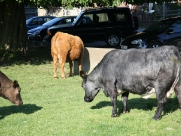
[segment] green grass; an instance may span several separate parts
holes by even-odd
[[[78,76],[68,77],[65,79],[57,78],[59,79],[53,79],[53,64],[49,52],[41,52],[38,57],[31,55],[23,60],[17,60],[2,61],[0,70],[8,76],[11,80],[17,79],[22,89],[21,94],[24,104],[20,106],[15,106],[8,101],[0,97],[0,135],[3,136],[178,136],[181,132],[181,113],[178,107],[178,102],[174,95],[169,99],[162,115],[162,119],[158,121],[153,120],[152,118],[156,110],[156,100],[154,96],[146,100],[142,99],[140,96],[131,94],[129,97],[128,106],[130,113],[126,114],[122,114],[118,117],[112,119],[111,115],[112,107],[109,98],[105,97],[102,91],[98,94],[93,102],[89,103],[85,103],[83,99],[84,95],[84,91],[81,87],[81,78]],[[118,112],[120,113],[122,105],[119,96],[118,99]],[[66,73],[68,73],[68,65],[66,65]],[[47,54],[43,57],[45,53]]]

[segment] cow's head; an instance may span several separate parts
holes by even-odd
[[[9,100],[11,102],[18,106],[23,104],[23,101],[22,101],[20,93],[21,89],[17,81],[16,80],[14,81],[8,86],[2,88],[3,92],[2,97]]]
[[[83,79],[82,86],[85,91],[84,101],[86,102],[90,102],[94,100],[95,97],[98,93],[100,89],[100,88],[97,87],[95,83],[96,82],[90,79],[89,78],[87,75],[85,75],[83,71],[80,71],[80,75],[82,78]]]

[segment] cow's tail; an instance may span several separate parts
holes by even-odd
[[[54,46],[57,44],[57,39],[59,35],[58,31],[53,37],[51,41],[51,45]]]
[[[167,95],[166,93],[167,98],[171,97],[174,91],[174,89],[179,79],[180,69],[180,64],[177,69],[176,77],[174,82],[173,82],[172,86],[168,92],[167,91]]]

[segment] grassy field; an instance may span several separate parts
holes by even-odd
[[[97,96],[93,102],[89,103],[85,103],[83,99],[84,95],[84,91],[81,87],[81,78],[78,76],[68,77],[65,79],[60,78],[56,79],[53,78],[53,66],[50,54],[50,52],[44,52],[42,49],[38,57],[32,54],[27,58],[23,60],[19,59],[14,60],[10,58],[8,61],[1,61],[1,66],[0,70],[8,76],[11,80],[17,79],[22,89],[21,94],[24,104],[20,106],[15,106],[8,101],[0,97],[0,135],[3,136],[178,136],[181,132],[181,113],[179,109],[177,100],[174,95],[169,99],[162,115],[162,119],[158,121],[153,120],[152,118],[156,110],[156,100],[154,96],[146,100],[137,95],[130,95],[128,105],[131,113],[125,114],[121,114],[119,117],[111,118],[112,107],[109,98],[105,97],[102,90]],[[118,111],[120,115],[122,105],[119,96],[118,107]],[[66,73],[68,73],[68,65],[66,65]]]

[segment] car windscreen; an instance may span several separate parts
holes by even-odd
[[[33,19],[31,18],[30,18],[26,20],[26,24],[30,24],[28,23]]]
[[[72,25],[76,25],[75,24],[78,20],[80,17],[84,12],[80,12],[78,16],[76,17],[72,23]]]
[[[43,24],[43,25],[47,26],[51,26],[61,19],[62,18],[55,18],[51,20]]]
[[[169,26],[172,24],[173,20],[164,20],[154,23],[148,27],[148,28],[143,31],[145,32],[160,32],[164,30]]]

